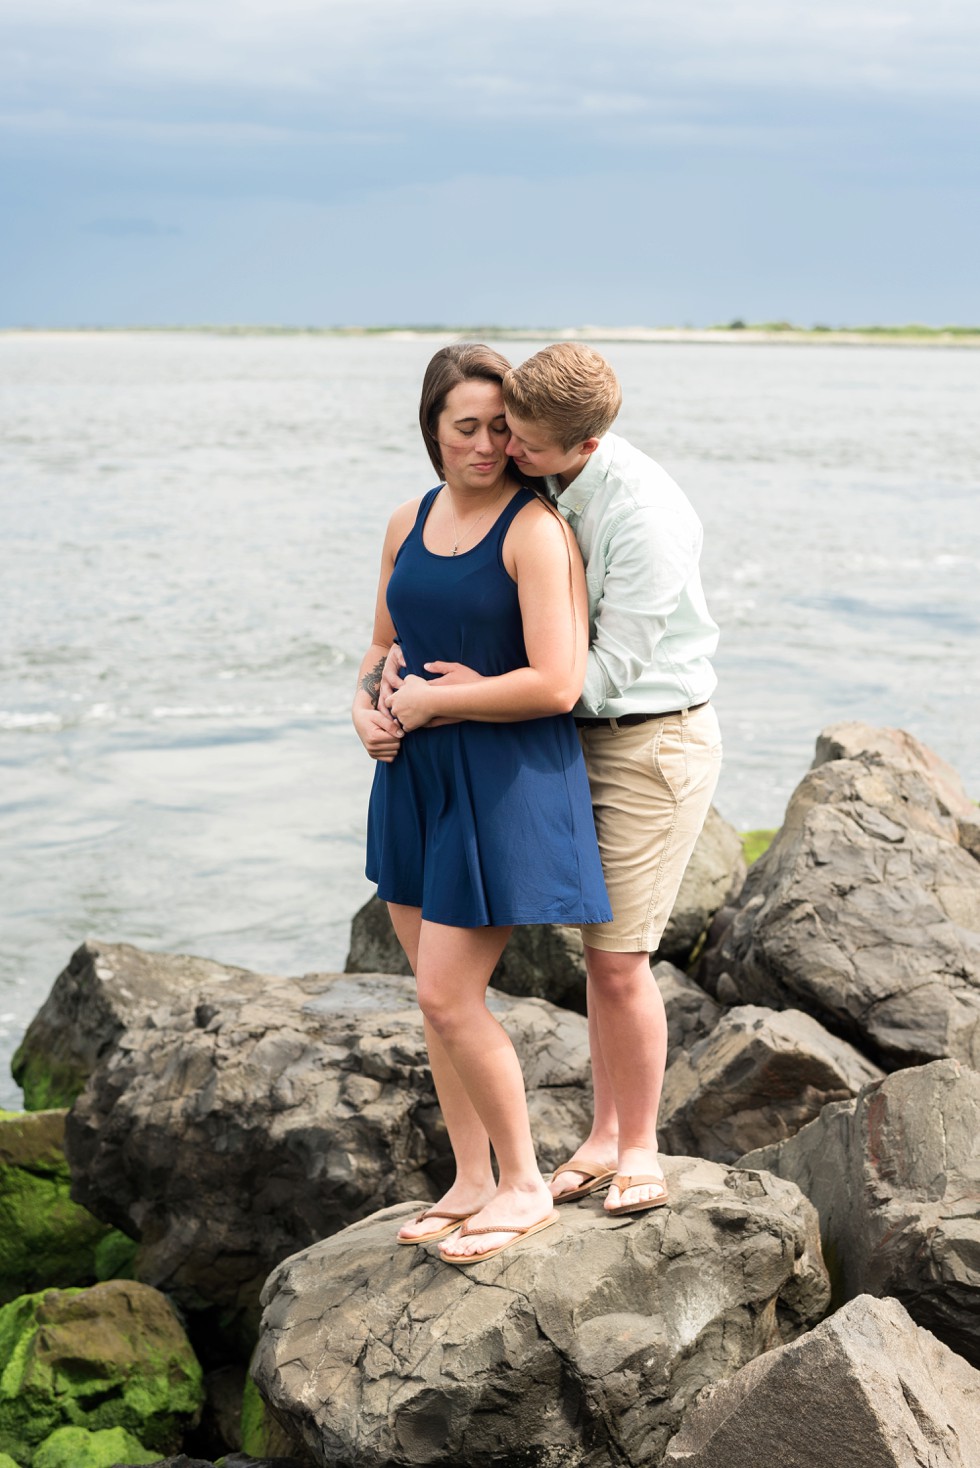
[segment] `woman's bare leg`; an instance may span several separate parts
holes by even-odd
[[[456,1165],[456,1175],[450,1188],[431,1206],[433,1211],[444,1207],[452,1214],[474,1212],[494,1194],[496,1184],[492,1169],[488,1134],[436,1032],[426,1019],[425,1033],[434,1085],[449,1137]],[[388,903],[393,928],[413,970],[417,976],[419,940],[422,922],[421,909]],[[432,1232],[440,1221],[436,1219],[419,1223],[411,1222],[399,1228],[398,1237],[409,1240]]]
[[[538,1222],[550,1212],[551,1199],[537,1165],[529,1125],[523,1075],[511,1040],[486,1006],[485,997],[490,976],[510,934],[510,928],[455,928],[422,920],[418,945],[417,976],[419,1000],[428,1028],[439,1043],[437,1065],[446,1057],[493,1147],[500,1177],[495,1192],[472,1220],[474,1228],[511,1224],[520,1227]],[[460,1257],[505,1243],[514,1235],[503,1227],[499,1233],[482,1234],[469,1240],[455,1236],[442,1245],[443,1252]],[[461,1174],[468,1161],[457,1155],[457,1166]]]

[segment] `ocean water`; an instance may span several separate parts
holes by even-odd
[[[200,954],[266,972],[299,973],[343,966],[352,914],[371,892],[362,872],[363,826],[372,767],[349,725],[348,707],[371,623],[381,539],[390,509],[433,483],[415,420],[421,371],[442,339],[132,333],[0,335],[0,534],[3,600],[0,658],[0,1104],[20,1104],[6,1062],[70,952],[87,936]],[[980,356],[962,348],[609,343],[602,347],[623,379],[625,406],[617,429],[659,459],[686,489],[706,525],[702,575],[721,633],[717,703],[727,750],[716,805],[739,829],[777,824],[824,725],[845,718],[905,727],[957,767],[971,795],[979,796],[980,458],[974,427]],[[515,362],[544,343],[512,343]]]

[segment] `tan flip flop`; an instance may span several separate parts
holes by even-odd
[[[526,1226],[509,1225],[504,1223],[484,1227],[468,1228],[464,1223],[460,1230],[461,1237],[504,1232],[512,1233],[514,1237],[503,1243],[481,1252],[464,1256],[448,1255],[440,1248],[439,1255],[446,1262],[459,1265],[470,1265],[492,1257],[520,1242],[524,1239],[561,1221],[556,1211],[549,1216],[533,1224]]]
[[[604,1208],[607,1215],[614,1216],[636,1213],[662,1206],[668,1202],[668,1191],[665,1179],[661,1176],[653,1175],[627,1175],[617,1174],[609,1185],[619,1188],[620,1196],[631,1187],[647,1185],[654,1185],[658,1187],[661,1195],[653,1199],[643,1200],[636,1203]]]
[[[552,1182],[564,1172],[580,1173],[588,1179],[586,1183],[561,1193],[554,1198],[555,1205],[571,1202],[591,1194],[609,1185],[615,1174],[615,1169],[606,1169],[586,1159],[570,1160],[556,1168],[551,1177]]]
[[[437,1209],[421,1211],[412,1222],[419,1223],[430,1218],[442,1218],[450,1221],[443,1227],[409,1238],[395,1237],[399,1245],[416,1245],[434,1242],[445,1238],[456,1231],[473,1213],[458,1214]]]

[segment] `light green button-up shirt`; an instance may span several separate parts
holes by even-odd
[[[563,492],[554,477],[546,481],[554,502],[574,532],[585,562],[589,608],[590,644],[584,690],[574,711],[577,716],[619,717],[625,714],[666,712],[702,703],[711,696],[717,681],[710,661],[718,642],[718,627],[708,613],[698,571],[703,529],[686,496],[662,467],[620,437],[607,433],[569,488]]]

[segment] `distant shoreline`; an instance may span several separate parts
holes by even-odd
[[[822,327],[805,328],[786,323],[734,324],[706,328],[672,327],[519,327],[442,325],[313,327],[256,325],[213,325],[76,327],[0,327],[0,338],[27,337],[33,339],[140,334],[198,334],[218,336],[300,336],[354,338],[410,339],[433,337],[510,341],[567,340],[583,342],[741,345],[771,344],[980,347],[980,327],[874,326],[832,328]]]

